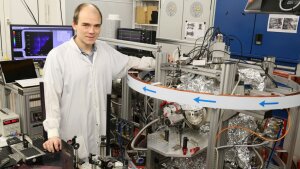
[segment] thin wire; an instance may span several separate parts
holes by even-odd
[[[2,31],[1,22],[0,25],[0,41],[1,47],[0,45],[1,49],[1,57],[3,57],[3,49],[2,42],[3,44],[2,39]]]
[[[270,79],[276,87],[277,89],[278,86],[276,82],[273,77],[271,77],[266,68],[265,70],[262,65],[260,65],[261,69],[265,72],[266,76],[270,78]]]
[[[3,43],[5,44],[6,54],[7,56],[7,54],[8,50],[7,52],[8,46],[7,48],[7,43]],[[6,32],[8,31],[4,31],[4,38],[7,38],[7,33]],[[3,9],[1,10],[5,11],[4,5],[5,7],[4,2],[5,1],[1,1],[4,3],[2,5]],[[6,13],[7,12],[3,12],[4,14],[4,18],[6,18],[6,15],[5,17]],[[2,56],[4,57],[4,52]],[[1,44],[2,46],[2,41]]]
[[[226,51],[220,50],[211,50],[213,51],[209,51],[208,55],[211,55],[211,53],[216,52],[222,52],[229,55],[231,54]]]
[[[37,21],[39,26],[39,0],[37,0],[37,8],[38,20]]]
[[[216,166],[218,166],[219,156],[219,149],[229,148],[236,147],[254,147],[252,148],[262,146],[266,144],[268,144],[268,142],[266,141],[259,144],[247,145],[229,145],[217,147],[215,148],[216,154],[216,161],[215,159],[216,163]]]
[[[28,5],[25,0],[22,0],[23,4],[25,7],[27,11],[32,18],[36,24],[37,26],[38,24],[38,23],[36,19]]]
[[[252,147],[253,150],[258,157],[260,161],[261,165],[260,165],[259,169],[262,169],[264,165],[264,161],[260,154],[259,154],[255,148],[256,147]]]
[[[114,101],[110,101],[114,104],[120,106],[121,106],[123,105]]]
[[[133,139],[131,143],[131,146],[133,150],[145,151],[149,149],[146,148],[137,148],[134,146],[137,139],[145,129],[152,125],[152,124],[157,122],[158,120],[159,122],[159,118],[157,119],[156,119],[152,121],[142,128],[139,132]]]
[[[238,82],[237,80],[236,84],[233,89],[231,93],[232,96],[235,92],[235,91],[241,80],[241,78],[242,77],[238,76]]]
[[[260,138],[267,141],[273,142],[282,140],[289,132],[291,123],[290,114],[291,113],[287,112],[288,114],[288,127],[285,133],[279,138],[274,140],[272,139],[267,138],[262,136],[258,133],[248,128],[247,128],[240,126],[230,126],[223,129],[217,134],[217,138],[216,138],[217,140],[220,139],[221,134],[226,131],[230,129],[242,129],[251,133],[254,135],[255,135]]]
[[[240,39],[234,35],[228,35],[225,37],[229,37],[229,38],[231,37],[235,39],[239,42],[240,48],[240,56],[243,56],[243,47],[242,43]],[[229,41],[230,40],[232,39],[229,39]]]
[[[207,49],[208,45],[210,41],[213,37],[215,31],[217,30],[219,30],[214,27],[209,27],[211,28],[208,28],[204,35],[203,40],[201,44],[201,45],[196,47],[196,43],[200,38],[196,39],[194,46],[195,46],[187,55],[190,59],[189,63],[187,63],[187,64],[191,63],[194,59],[198,59],[201,58],[204,53]],[[190,56],[192,53],[193,55],[191,58]],[[210,35],[211,30],[213,30],[213,31]],[[196,50],[197,52],[195,56],[195,54]]]
[[[59,0],[60,9],[61,21],[62,26],[63,25],[63,21],[62,12],[62,7],[61,0]]]

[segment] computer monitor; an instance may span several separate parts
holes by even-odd
[[[44,25],[10,25],[11,40],[11,44],[12,60],[17,60],[32,59],[35,61],[40,61],[40,60],[44,61],[50,50],[69,40],[75,34],[71,26]]]
[[[32,59],[27,59],[23,60],[0,61],[0,71],[2,74],[3,81],[5,84],[14,83],[18,80],[28,79],[37,78],[37,75],[35,69],[34,63]]]
[[[300,0],[251,0],[253,1],[248,1],[245,8],[245,12],[254,13],[261,13],[288,14],[300,15]]]

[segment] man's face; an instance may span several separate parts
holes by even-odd
[[[83,8],[82,8],[79,14],[77,25],[74,21],[72,25],[76,32],[76,39],[79,44],[81,47],[90,46],[94,44],[98,37],[100,33],[100,26],[101,20],[99,12],[92,6],[87,6]]]

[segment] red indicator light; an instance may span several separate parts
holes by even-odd
[[[12,123],[11,120],[6,120],[8,121],[3,121],[3,125],[8,125]]]
[[[11,123],[15,123],[19,122],[19,119],[13,119],[12,118]]]

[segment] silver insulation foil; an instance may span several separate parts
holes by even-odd
[[[275,118],[271,117],[273,118],[265,119],[265,128],[263,132],[263,134],[272,139],[276,139],[279,131],[280,131],[280,126],[284,125],[283,124],[283,120]]]
[[[191,91],[200,92],[210,93],[217,94],[219,93],[219,86],[215,80],[211,79],[207,79],[207,78],[203,76],[197,75],[190,73],[186,74],[185,74],[180,77],[180,81],[183,82],[177,86],[177,89],[183,90],[187,90]],[[202,109],[202,107],[201,106],[189,105],[181,105],[182,109],[185,110],[192,110],[194,111]]]
[[[265,77],[263,76],[261,76],[260,72],[257,70],[249,68],[245,69],[240,69],[238,70],[241,82],[242,81],[244,81],[244,84],[250,84],[253,88],[257,90],[262,91],[264,90],[265,83],[264,82]]]
[[[200,125],[199,132],[201,135],[205,134],[209,134],[210,128],[210,122],[208,122],[204,123],[201,127]]]
[[[206,153],[201,153],[193,157],[189,158],[175,158],[167,163],[165,168],[168,169],[207,169],[206,160]]]
[[[219,87],[215,80],[211,79],[207,79],[206,77],[189,73],[188,74],[182,75],[180,78],[180,79],[182,83],[177,86],[177,89],[184,90],[194,91],[198,92],[202,92],[218,94],[219,90]]]
[[[250,163],[253,156],[253,153],[246,147],[232,147],[234,148],[230,148],[225,151],[225,161],[229,162],[233,166],[230,168],[234,168],[238,165],[241,168],[246,169],[250,169],[251,167]],[[236,129],[229,129],[227,134],[228,136],[228,145],[238,145],[247,143],[250,133],[242,129],[234,128]],[[243,114],[240,114],[235,117],[229,120],[229,126],[242,126],[246,128],[248,128],[252,130],[256,130],[257,126],[254,117]]]

